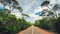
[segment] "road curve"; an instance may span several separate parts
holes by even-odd
[[[33,26],[30,27],[23,31],[18,33],[19,34],[53,34],[55,33],[49,32],[47,32],[47,31],[37,27]]]

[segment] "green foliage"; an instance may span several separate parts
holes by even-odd
[[[40,5],[42,6],[46,6],[51,3],[49,1],[45,1]]]
[[[58,19],[54,18],[50,18],[49,20],[46,19],[38,20],[35,22],[35,26],[37,26],[44,29],[50,31],[60,33],[60,17],[56,18]],[[38,24],[39,25],[37,25],[37,24]]]
[[[6,33],[10,34],[8,33],[12,34],[16,34],[16,33],[25,29],[29,27],[30,25],[31,27],[31,23],[26,21],[24,18],[18,18],[14,15],[10,14],[7,16],[3,17],[4,14],[1,12],[0,11],[1,16],[0,14],[0,26],[1,34],[5,33],[6,34]]]
[[[15,1],[15,4],[19,5],[19,4],[16,0],[12,0],[14,3]]]
[[[21,13],[23,9],[21,7],[17,7],[18,11],[19,9]]]
[[[39,20],[34,22],[36,23],[34,25],[39,27],[40,23]]]
[[[3,19],[0,15],[0,21],[3,21]]]
[[[23,13],[22,15],[25,16],[29,17],[29,15]]]
[[[30,25],[31,27],[31,23],[26,21],[24,18],[18,18],[14,15],[10,14],[11,10],[6,9],[5,6],[8,4],[4,5],[4,10],[2,11],[0,11],[0,34],[16,34],[16,33],[25,29],[29,27]],[[12,0],[11,4],[13,1],[14,5],[13,3],[14,6],[10,6],[10,8],[13,7],[11,8],[17,7],[14,9],[18,9],[22,14],[22,10],[24,10],[20,7],[19,6],[18,2],[16,0]],[[25,14],[24,16],[29,16]],[[4,3],[3,1],[2,3]],[[9,2],[8,1],[8,3],[9,3]]]

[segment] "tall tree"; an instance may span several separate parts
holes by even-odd
[[[50,2],[49,1],[44,1],[41,5],[42,7],[45,6],[45,7],[48,7],[50,10],[46,10],[46,12],[51,12],[49,14],[46,15],[51,15],[52,18],[54,16],[54,17],[58,17],[58,15],[57,15],[56,11],[53,10],[49,7]],[[52,13],[53,15],[51,15]],[[51,10],[51,11],[50,10]]]

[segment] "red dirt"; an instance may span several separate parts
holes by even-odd
[[[40,28],[33,26],[32,26],[30,27],[25,30],[22,30],[24,31],[17,33],[20,34],[56,34],[52,32],[49,32]]]

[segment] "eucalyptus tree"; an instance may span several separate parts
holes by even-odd
[[[16,8],[20,10],[21,9],[22,9],[19,5],[19,3],[15,0],[0,0],[0,1],[4,6],[4,10],[5,8],[5,6],[9,6],[10,9]],[[4,12],[4,11],[3,10],[3,12]]]
[[[43,8],[42,13],[40,16],[45,16],[47,19],[47,17],[50,18],[54,16],[55,16],[53,12],[50,11],[52,10],[44,9]]]
[[[4,6],[3,13],[5,14],[6,13],[5,8],[6,10],[5,6],[8,6],[6,5],[11,4],[11,0],[0,0],[1,4],[5,5]],[[8,11],[7,10],[7,12],[8,12]],[[9,12],[10,12],[10,11],[9,10]]]
[[[60,4],[55,4],[52,9],[52,10],[56,11],[57,17],[59,17],[58,9],[60,12]]]
[[[46,6],[51,3],[49,1],[45,1],[40,5],[42,6]]]
[[[23,17],[22,17],[23,19],[25,15],[26,16],[27,15],[22,12],[23,10],[19,5],[19,3],[17,1],[13,0],[12,0],[13,2],[12,7],[13,9],[11,10],[16,9],[18,9],[21,13]]]
[[[48,1],[44,1],[41,5],[41,7],[48,7],[49,9],[50,10],[45,10],[45,11],[49,13],[48,15],[47,13],[47,17],[49,14],[51,16],[58,17],[56,13],[56,11],[55,11],[49,7],[50,2]],[[51,14],[52,12],[52,16]],[[43,10],[43,11],[44,11],[44,10]]]
[[[15,0],[11,0],[15,3],[13,3],[13,7],[18,9],[22,14],[23,18],[25,16],[29,17],[26,13],[25,15],[22,11],[24,10],[19,6],[19,3]]]
[[[25,14],[24,12],[23,14],[23,9],[21,8],[17,0],[12,0],[12,9],[13,7],[12,11],[13,9],[17,9],[21,12],[22,18],[23,19],[25,19],[26,16],[28,19],[29,15]],[[23,21],[24,20],[20,21],[23,22]]]
[[[0,0],[0,1],[4,6],[4,10],[5,8],[5,6],[9,4],[11,4],[11,0]]]
[[[4,0],[0,0],[0,2],[4,5],[4,9],[5,9],[6,3]]]
[[[48,1],[44,1],[41,5],[41,7],[46,7],[46,6],[50,9],[48,5],[49,4],[51,3]],[[48,16],[44,14],[49,10],[47,9],[43,9],[42,12],[43,13],[40,15]]]
[[[24,19],[24,16],[29,17],[29,15],[23,13],[22,15]]]
[[[13,3],[12,0],[0,0],[1,4],[5,5],[4,6],[4,10],[1,12],[5,15],[2,17],[6,18],[8,14],[12,13],[11,12],[11,10],[6,9],[5,6],[9,5],[7,6],[12,7],[13,4],[11,3]],[[5,20],[3,20],[3,25],[5,22]]]
[[[23,10],[20,6],[17,0],[12,0],[12,6],[11,4],[12,8],[12,11],[14,9],[18,9],[21,13],[23,19],[25,16],[28,17],[30,16],[24,13],[23,14]]]

